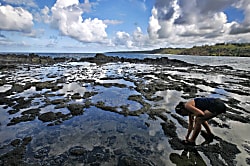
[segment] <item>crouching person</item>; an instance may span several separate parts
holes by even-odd
[[[177,105],[175,109],[177,114],[184,116],[189,116],[188,130],[185,138],[186,139],[181,142],[185,145],[193,145],[194,147],[196,139],[200,132],[202,125],[205,129],[207,133],[203,133],[203,135],[206,140],[204,143],[209,143],[213,141],[214,136],[207,121],[220,114],[226,112],[226,107],[222,100],[221,100],[217,98],[197,98],[190,100],[187,102],[181,102]]]

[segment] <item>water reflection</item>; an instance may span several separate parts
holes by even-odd
[[[173,153],[171,153],[169,157],[173,164],[174,163],[176,166],[191,165],[206,166],[206,164],[205,162],[199,153],[195,148],[185,148],[182,152],[181,154]]]

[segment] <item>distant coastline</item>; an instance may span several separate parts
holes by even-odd
[[[110,53],[136,53],[155,54],[167,54],[184,55],[188,55],[207,56],[231,56],[246,57],[250,57],[250,43],[218,43],[214,45],[195,46],[191,48],[161,48],[152,50],[138,51],[128,51],[108,52]]]

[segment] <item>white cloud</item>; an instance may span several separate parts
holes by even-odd
[[[130,35],[128,33],[120,31],[119,30],[116,34],[116,36],[114,40],[114,44],[117,46],[124,46],[128,48],[132,48],[132,41]]]
[[[140,27],[136,27],[136,28],[132,34],[130,35],[129,33],[121,31],[117,32],[115,37],[113,40],[113,46],[115,46],[119,48],[130,49],[136,50],[151,49],[157,41],[149,39],[148,35],[143,34],[143,33]],[[157,46],[159,46],[158,44]]]
[[[21,32],[30,33],[34,24],[33,23],[33,18],[32,14],[20,7],[17,7],[15,8],[11,6],[7,5],[8,6],[0,6],[0,22],[1,22],[0,26],[0,30],[13,31],[17,31]]]
[[[122,24],[123,22],[124,21],[114,20],[104,20],[103,22],[106,24],[113,25]]]
[[[50,19],[51,19],[53,26],[59,29],[62,34],[63,35],[68,36],[82,42],[98,42],[103,43],[107,42],[106,37],[107,39],[107,34],[105,30],[106,30],[107,26],[103,21],[96,18],[93,19],[89,18],[83,19],[82,14],[83,16],[84,12],[88,12],[88,10],[91,4],[86,0],[85,1],[85,3],[81,4],[80,5],[79,0],[58,0],[55,4],[51,9],[52,14]],[[49,12],[45,9],[44,8],[44,13],[48,13]]]
[[[161,28],[161,25],[160,27],[159,22],[157,16],[158,15],[157,10],[154,6],[152,10],[152,15],[149,19],[149,22],[148,33],[150,37],[150,38],[155,39],[159,38],[158,32]]]
[[[156,0],[155,4],[151,12],[152,14],[149,20],[148,33],[150,38],[154,40],[157,39],[165,39],[166,43],[170,45],[176,45],[176,46],[185,44],[185,46],[191,46],[196,45],[202,43],[210,44],[216,42],[238,41],[242,36],[238,35],[233,38],[231,34],[241,34],[250,32],[250,5],[249,0],[242,0],[235,2],[235,0],[187,0]],[[235,22],[229,23],[227,19],[227,15],[222,11],[230,6],[239,8],[244,10],[245,18],[242,23]]]

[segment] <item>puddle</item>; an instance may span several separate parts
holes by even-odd
[[[110,80],[96,80],[97,83],[104,84],[117,84],[126,85],[128,87],[135,87],[135,84],[133,82],[127,81],[123,79],[114,79]]]
[[[71,82],[73,83],[63,84],[63,88],[58,91],[58,93],[62,93],[66,95],[64,96],[70,95],[74,95],[72,94],[79,93],[81,95],[85,95],[83,94],[87,91],[85,87],[83,87],[83,85],[79,83],[75,82]]]
[[[134,101],[128,100],[129,96],[134,95],[139,95],[139,93],[127,88],[116,88],[118,87],[105,88],[97,85],[96,90],[98,93],[98,95],[93,96],[91,100],[92,100],[93,103],[98,103],[96,102],[102,101],[104,102],[106,106],[118,107],[118,108],[122,106],[128,106],[128,109],[131,111],[135,111],[141,109],[142,105],[139,103]]]

